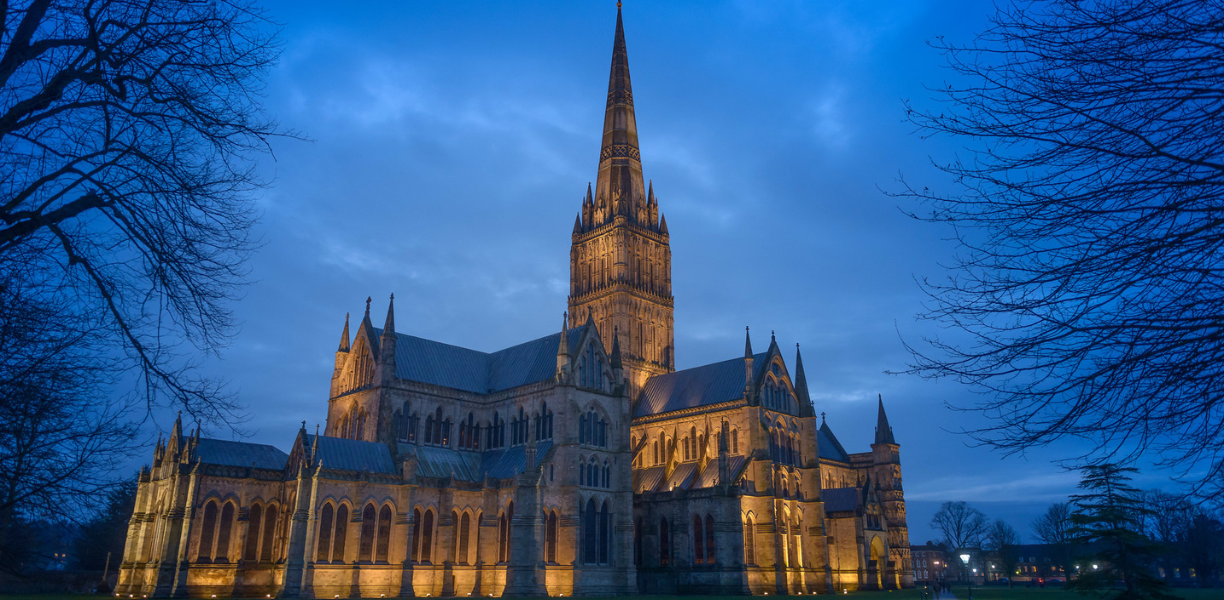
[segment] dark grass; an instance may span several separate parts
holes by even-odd
[[[973,600],[1093,600],[1093,597],[1054,587],[1037,588],[974,587],[972,591]],[[933,600],[929,591],[918,589],[870,592],[852,592],[837,595],[847,599],[860,600]],[[0,600],[104,600],[113,596],[55,594],[11,595],[0,593]],[[1196,589],[1174,588],[1169,592],[1186,600],[1224,600],[1224,589]],[[953,586],[953,592],[959,600],[969,600],[965,586]],[[674,599],[678,596],[633,596],[641,600],[655,600]],[[743,600],[744,596],[699,596],[719,600]],[[588,597],[583,600],[624,600],[625,597],[610,597],[606,599]],[[796,600],[811,596],[785,596],[785,600]]]

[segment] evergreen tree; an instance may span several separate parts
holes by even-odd
[[[1152,566],[1160,551],[1158,545],[1140,532],[1143,518],[1150,513],[1140,490],[1130,486],[1131,475],[1136,469],[1112,464],[1088,465],[1082,469],[1083,476],[1078,486],[1084,493],[1070,496],[1073,507],[1071,535],[1080,543],[1092,548],[1094,552],[1086,557],[1091,563],[1081,565],[1079,576],[1068,584],[1068,589],[1112,600],[1147,600],[1176,598],[1165,592],[1165,584],[1152,573]],[[1119,578],[1124,585],[1119,589],[1116,584]]]

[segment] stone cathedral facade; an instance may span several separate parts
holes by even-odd
[[[584,196],[573,228],[568,312],[558,332],[495,352],[481,352],[414,336],[396,329],[393,295],[380,328],[371,320],[369,300],[354,333],[346,317],[331,377],[325,430],[301,428],[287,452],[270,445],[205,438],[179,423],[154,448],[152,464],[141,472],[116,594],[137,597],[300,597],[311,598],[626,595],[639,593],[804,594],[913,586],[899,450],[880,400],[871,450],[848,454],[813,406],[798,349],[792,369],[774,340],[756,353],[746,332],[744,353],[716,363],[676,371],[669,234],[651,185],[643,177],[622,19],[618,11],[597,181]]]

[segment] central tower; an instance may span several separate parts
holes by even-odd
[[[673,305],[669,237],[665,218],[661,217],[652,186],[644,184],[621,11],[618,7],[598,174],[594,190],[589,186],[575,222],[571,250],[571,286],[568,301],[571,326],[581,325],[590,317],[597,326],[605,348],[612,348],[613,335],[617,335],[630,398],[635,398],[649,376],[674,371]]]

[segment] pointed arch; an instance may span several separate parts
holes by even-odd
[[[362,562],[373,562],[373,551],[377,522],[377,510],[373,503],[367,503],[363,509],[361,515],[361,522],[359,536],[359,549],[358,560]]]
[[[597,561],[597,553],[598,549],[597,545],[598,539],[597,509],[593,498],[588,499],[582,512],[582,516],[581,521],[582,525],[583,559],[583,564],[595,564]]]
[[[260,555],[260,560],[264,562],[271,562],[275,559],[274,547],[276,528],[278,524],[278,506],[270,503],[265,512],[264,516],[262,545]],[[258,529],[258,524],[251,524],[257,531]]]
[[[346,542],[348,523],[350,519],[349,509],[346,504],[341,503],[336,510],[336,518],[332,546],[331,563],[343,563],[345,559]]]
[[[671,564],[671,541],[669,523],[665,517],[661,517],[659,524],[659,564],[665,566]]]
[[[245,561],[254,561],[259,559],[258,549],[262,520],[262,507],[258,502],[254,502],[249,510],[248,517],[248,526],[242,558]]]
[[[609,504],[608,500],[604,500],[599,514],[599,564],[610,564],[611,548],[611,518]]]
[[[217,522],[218,510],[218,503],[214,500],[210,500],[205,506],[202,517],[198,550],[197,555],[197,562],[206,563],[212,562],[215,531]]]
[[[226,501],[222,507],[217,536],[217,545],[213,562],[218,563],[228,562],[230,541],[234,523],[235,509],[235,504],[231,501]]]
[[[419,552],[421,540],[422,528],[422,515],[419,508],[414,508],[413,513],[413,525],[409,551],[409,560],[414,563],[419,562]]]
[[[705,564],[705,544],[703,522],[701,516],[695,514],[692,519],[692,523],[693,561],[694,564]]]
[[[546,549],[545,556],[545,561],[549,563],[556,563],[558,528],[558,516],[555,510],[546,511],[546,522],[545,545]]]
[[[334,509],[332,504],[329,502],[324,504],[321,512],[316,555],[316,562],[321,563],[326,563],[330,561],[333,530]]]
[[[383,505],[380,510],[378,517],[377,539],[376,544],[375,561],[381,563],[386,563],[389,559],[389,549],[391,525],[393,512],[389,505]]]
[[[755,524],[752,514],[745,519],[744,530],[744,538],[745,564],[750,565],[755,565]]]
[[[432,557],[434,525],[435,518],[433,509],[431,508],[426,510],[423,516],[421,543],[419,553],[420,563],[430,564]]]
[[[714,532],[714,521],[712,515],[707,513],[705,517],[705,524],[706,560],[707,564],[716,564],[716,544]]]

